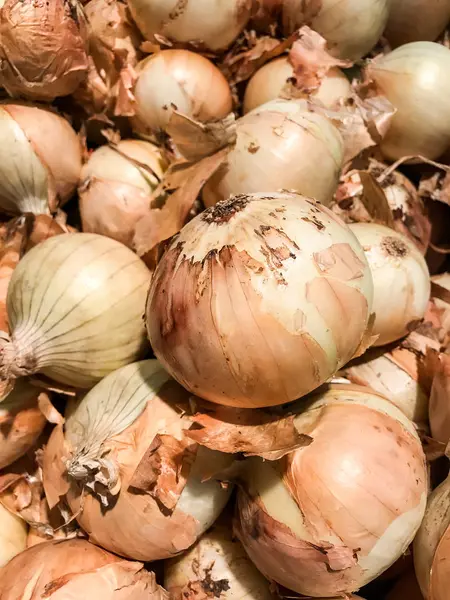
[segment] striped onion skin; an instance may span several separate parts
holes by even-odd
[[[1,362],[2,376],[7,379],[38,372],[60,383],[88,389],[110,372],[141,357],[147,348],[143,319],[145,298],[151,274],[142,261],[130,250],[119,242],[96,234],[70,233],[51,238],[32,249],[19,263],[13,274],[7,296],[7,310],[11,331],[11,341],[4,344]]]

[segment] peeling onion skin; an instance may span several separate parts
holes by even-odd
[[[379,336],[374,345],[379,346],[395,341],[407,335],[424,316],[430,296],[430,277],[425,260],[413,242],[401,234],[383,225],[372,223],[356,223],[348,225],[363,248],[371,270],[374,287],[373,311],[375,315],[375,321],[372,333]]]
[[[390,402],[368,391],[346,391],[346,385],[311,398],[305,410],[296,416],[295,427],[312,437],[310,445],[296,450],[276,463],[255,458],[249,459],[247,484],[238,493],[238,514],[235,524],[235,531],[258,569],[270,579],[303,595],[315,597],[341,595],[355,591],[374,579],[392,564],[406,551],[422,521],[426,503],[428,478],[425,456],[413,424]]]
[[[374,83],[377,93],[385,96],[396,109],[389,130],[380,144],[380,149],[385,158],[394,161],[404,156],[419,155],[429,159],[436,159],[446,151],[450,144],[450,106],[447,101],[448,92],[445,87],[450,66],[450,50],[442,45],[431,42],[415,42],[401,46],[393,51],[370,62],[366,68],[366,77]]]
[[[224,50],[234,41],[244,28],[249,20],[252,6],[252,0],[198,0],[186,0],[182,2],[178,0],[129,0],[129,7],[135,21],[146,39],[155,42],[155,34],[165,37],[174,42],[191,43],[202,48],[214,51]]]
[[[3,567],[15,556],[26,549],[27,545],[27,534],[28,526],[23,520],[9,511],[0,503],[0,568]]]
[[[136,115],[132,120],[133,126],[139,133],[164,131],[168,124],[174,109],[190,117],[203,122],[222,119],[232,111],[232,96],[227,80],[213,63],[199,54],[185,50],[165,50],[146,58],[136,66],[138,78],[134,90]]]
[[[146,350],[145,331],[142,319],[150,273],[142,261],[130,250],[123,245],[106,237],[88,233],[69,233],[50,238],[35,247],[23,257],[14,271],[8,288],[7,309],[11,333],[11,342],[4,341],[1,357],[1,375],[7,380],[38,372],[58,382],[80,388],[89,388],[111,371],[140,357]]]
[[[434,41],[442,32],[450,20],[450,0],[391,0],[388,22],[384,35],[387,39],[393,48],[408,43],[418,41]]]
[[[360,343],[368,322],[372,299],[372,282],[363,251],[345,224],[330,211],[314,201],[293,193],[239,195],[208,209],[191,221],[171,243],[155,271],[148,296],[146,312],[147,330],[154,352],[171,375],[193,393],[212,402],[237,407],[263,407],[289,402],[316,388],[352,357]]]
[[[337,187],[344,158],[344,147],[341,135],[337,129],[327,117],[307,111],[304,102],[277,100],[260,106],[237,121],[237,143],[230,152],[224,165],[217,170],[204,186],[202,195],[205,206],[210,207],[219,201],[228,199],[230,195],[256,193],[263,189],[267,192],[277,192],[281,189],[292,190],[313,198],[326,205],[330,203]]]
[[[130,139],[121,141],[114,147],[106,145],[94,150],[82,171],[79,192],[79,203],[83,232],[96,233],[115,239],[131,248],[136,224],[140,219],[149,212],[151,205],[151,196],[162,177],[166,167],[166,163],[160,150],[154,145],[148,142]]]
[[[14,215],[27,212],[38,214],[50,214],[69,199],[75,190],[79,180],[82,166],[82,148],[80,140],[68,122],[57,114],[49,110],[24,103],[1,103],[0,108],[0,133],[2,141],[0,148],[0,207],[2,211]]]

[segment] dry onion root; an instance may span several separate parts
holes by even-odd
[[[445,28],[450,20],[450,0],[391,0],[388,22],[384,34],[393,48],[408,43],[418,41],[434,41]]]
[[[8,510],[0,503],[0,568],[5,566],[12,558],[26,549],[27,545],[27,534],[28,526],[23,520]]]

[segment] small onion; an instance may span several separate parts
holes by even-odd
[[[73,193],[78,183],[82,166],[82,150],[79,138],[66,120],[51,111],[25,104],[8,103],[0,105],[0,135],[2,142],[0,149],[0,209],[6,213],[15,214],[27,212],[38,214],[42,213],[49,214],[65,203]]]
[[[221,119],[231,112],[232,106],[231,90],[226,79],[213,63],[199,54],[185,50],[164,50],[141,61],[137,66],[138,78],[134,90],[136,115],[133,121],[135,127],[139,132],[165,130],[172,114],[175,110],[202,122]]]
[[[388,20],[386,29],[384,34],[393,48],[408,43],[418,41],[434,41],[445,28],[450,20],[450,0],[390,0],[390,7]]]
[[[28,549],[17,556],[0,571],[1,600],[71,600],[76,598],[86,600],[164,600],[169,600],[166,592],[156,584],[154,573],[147,571],[141,563],[125,561],[81,539],[66,540],[68,541],[43,543]]]
[[[344,158],[344,147],[341,135],[328,118],[320,114],[308,112],[304,102],[277,100],[261,106],[237,121],[237,143],[228,156],[226,161],[209,180],[203,190],[203,201],[208,208],[221,200],[226,200],[230,195],[251,193],[260,191],[275,192],[281,189],[289,189],[311,197],[325,204],[329,204],[336,189]]]
[[[248,83],[245,93],[243,103],[243,110],[244,114],[267,102],[274,100],[280,96],[288,81],[293,75],[293,69],[288,57],[280,57],[266,64],[257,71],[252,77]],[[351,93],[351,85],[349,81],[342,71],[336,67],[332,67],[324,77],[319,87],[311,96],[319,101],[327,107],[331,108],[342,98],[348,98]]]
[[[129,0],[129,6],[133,17],[142,33],[148,40],[157,41],[159,35],[176,42],[195,44],[210,50],[217,51],[226,49],[240,33],[248,22],[252,6],[252,0],[188,0]]]
[[[49,0],[45,2],[36,2],[32,0],[2,0],[0,4],[0,83],[13,97],[17,95],[36,100],[50,101],[57,97],[72,94],[85,77],[88,69],[86,20],[81,5],[77,0]]]
[[[231,488],[226,489],[213,479],[202,483],[202,478],[228,464],[228,457],[201,447],[185,437],[183,432],[191,426],[191,421],[182,413],[187,411],[189,394],[169,377],[155,359],[130,364],[112,373],[95,386],[77,405],[71,407],[66,415],[65,432],[58,426],[52,434],[44,454],[43,475],[45,492],[51,508],[64,495],[79,523],[95,543],[118,554],[140,560],[150,561],[173,556],[189,547],[215,520],[228,500]]]
[[[15,269],[8,288],[7,308],[11,334],[11,342],[3,341],[1,368],[3,378],[7,380],[38,372],[58,382],[83,388],[90,387],[111,371],[140,357],[146,348],[142,317],[150,274],[143,262],[129,249],[114,240],[99,235],[83,233],[69,233],[49,238],[28,252]]]
[[[164,172],[166,164],[161,152],[156,146],[148,142],[137,140],[122,140],[115,146],[103,146],[95,150],[82,170],[79,194],[80,200],[79,204],[83,231],[104,235],[131,246],[137,221],[149,212],[152,193],[156,188]]]
[[[167,249],[155,272],[148,296],[146,314],[148,334],[155,353],[169,372],[185,387],[201,397],[220,404],[249,407],[268,406],[291,401],[319,386],[354,355],[365,332],[371,308],[372,282],[363,251],[345,224],[322,205],[294,193],[238,195],[207,210],[188,223]]]
[[[12,558],[26,549],[27,545],[27,535],[28,525],[21,519],[12,513],[0,503],[0,568],[7,564]],[[1,580],[1,569],[0,571],[0,582]],[[3,588],[2,590],[2,600],[3,600]]]
[[[447,100],[447,76],[450,69],[450,50],[442,45],[431,42],[414,42],[402,46],[387,54],[374,59],[366,68],[367,77],[374,82],[378,93],[384,95],[396,109],[387,133],[380,144],[381,151],[387,159],[396,160],[404,156],[419,155],[429,159],[438,158],[450,145],[450,106]]]
[[[411,331],[424,316],[430,295],[430,284],[428,268],[422,255],[414,244],[407,238],[401,234],[385,226],[372,223],[356,223],[349,226],[363,248],[372,274],[374,289],[373,311],[375,315],[375,321],[372,333],[379,336],[374,345],[380,346],[399,339]]]

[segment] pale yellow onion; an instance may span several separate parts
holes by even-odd
[[[305,102],[299,101],[276,100],[260,106],[237,121],[237,143],[229,154],[226,161],[207,182],[203,190],[203,201],[208,208],[221,200],[225,200],[231,195],[258,192],[276,192],[282,189],[292,190],[313,198],[326,205],[330,203],[337,186],[344,157],[343,141],[340,133],[327,117],[316,113],[308,112]]]
[[[27,534],[28,526],[23,520],[8,510],[0,503],[0,568],[3,567],[15,556],[26,549],[27,545]]]
[[[243,110],[244,114],[254,109],[263,104],[279,97],[287,83],[287,80],[293,76],[293,68],[287,56],[284,56],[267,63],[254,74],[249,81],[246,88],[243,103]],[[319,87],[311,96],[330,108],[334,106],[341,98],[349,98],[351,91],[351,85],[349,81],[342,71],[338,67],[333,67],[328,72],[323,79]]]
[[[420,41],[434,41],[445,28],[450,20],[450,0],[390,0],[390,7],[388,21],[384,35],[388,40],[392,47],[394,47],[411,42]]]
[[[115,146],[105,145],[95,150],[83,168],[81,175],[81,184],[79,190],[79,204],[83,231],[108,236],[131,247],[136,222],[150,211],[151,196],[158,184],[166,167],[166,162],[160,150],[154,145],[148,142],[130,139],[121,141]]]
[[[400,339],[412,330],[424,316],[430,295],[430,284],[428,268],[422,255],[414,244],[405,236],[383,225],[372,223],[356,223],[348,225],[363,248],[371,270],[374,287],[374,297],[372,309],[375,315],[375,321],[372,334],[379,336],[374,345],[379,346]]]
[[[450,90],[446,89],[450,67],[450,50],[442,45],[431,42],[414,42],[400,47],[386,55],[382,55],[370,62],[366,69],[367,77],[374,82],[377,92],[385,96],[396,109],[387,134],[380,143],[381,152],[387,159],[396,160],[404,156],[421,155],[429,159],[438,158],[450,146],[450,106],[446,99]]]
[[[78,183],[82,166],[82,151],[80,139],[67,121],[54,112],[35,106],[17,103],[2,103],[0,107],[0,134],[2,141],[0,148],[0,207],[2,211],[12,214],[27,212],[49,214],[65,203],[73,193]]]
[[[76,598],[86,600],[168,600],[168,595],[156,582],[154,573],[146,570],[142,563],[126,561],[97,547],[82,539],[73,539],[64,541],[43,543],[28,549],[16,557],[4,568],[0,571],[0,587],[3,600],[72,600]]]
[[[413,424],[389,401],[364,389],[352,390],[350,385],[335,386],[323,393],[288,408],[296,415],[292,424],[298,432],[310,436],[310,443],[295,450],[278,463],[258,458],[249,459],[246,486],[239,490],[237,533],[253,562],[269,579],[306,596],[331,596],[355,591],[377,577],[406,551],[422,521],[427,499],[427,467],[420,441]]]
[[[138,78],[134,90],[136,115],[133,120],[134,127],[139,131],[152,131],[165,130],[174,109],[199,121],[217,120],[226,116],[232,109],[232,96],[227,80],[213,63],[199,54],[185,50],[164,50],[146,58],[137,65]]]
[[[95,543],[118,554],[140,560],[150,561],[173,556],[189,547],[214,522],[229,498],[231,487],[223,488],[216,480],[202,481],[204,475],[209,476],[229,464],[228,456],[199,447],[184,436],[184,430],[192,426],[189,418],[183,415],[188,409],[189,393],[171,379],[155,359],[130,364],[110,374],[92,389],[79,404],[71,407],[66,415],[65,431],[58,427],[54,430],[44,453],[43,474],[45,492],[51,508],[62,497],[66,498],[79,523]],[[176,461],[178,488],[167,456]],[[175,445],[175,454],[171,453],[170,443]]]
[[[129,6],[133,17],[142,33],[148,40],[157,41],[158,36],[162,36],[176,42],[193,43],[214,51],[225,50],[240,33],[248,22],[252,6],[252,0],[187,0],[129,0]]]
[[[144,324],[142,318],[150,273],[142,261],[127,247],[107,237],[85,233],[70,233],[49,238],[28,252],[15,269],[8,288],[7,308],[12,340],[3,342],[1,369],[3,378],[8,379],[39,372],[56,381],[77,387],[90,387],[111,371],[140,357],[146,349]]]
[[[185,387],[201,397],[220,404],[249,407],[267,406],[289,402],[319,386],[352,357],[361,341],[369,318],[372,296],[372,282],[363,251],[346,225],[321,204],[294,193],[285,192],[236,196],[207,210],[188,223],[167,249],[154,274],[147,302],[146,317],[148,333],[154,352],[169,372]]]

